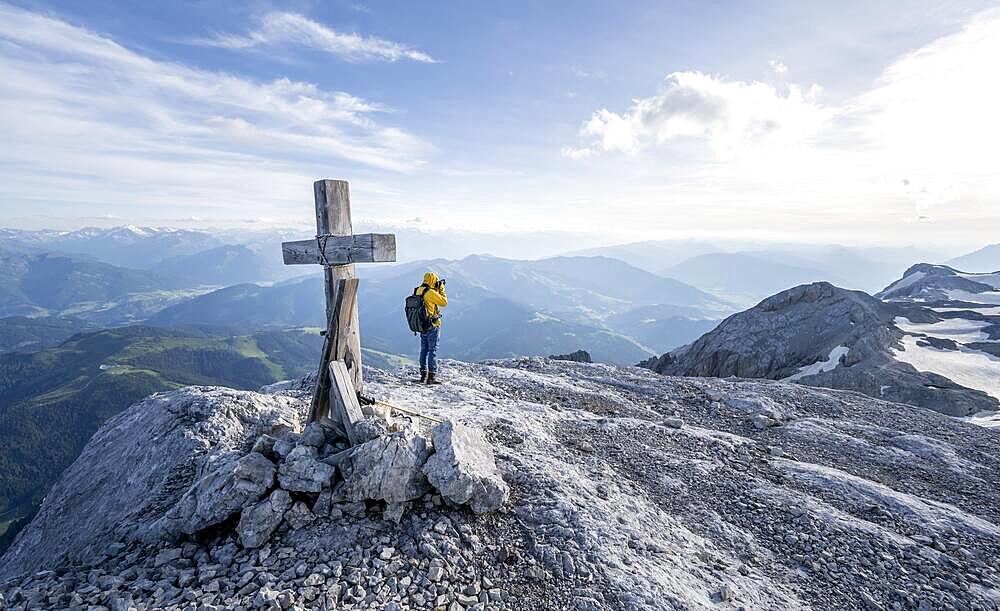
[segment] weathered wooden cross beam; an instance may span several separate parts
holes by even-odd
[[[391,262],[396,260],[395,236],[391,234],[353,234],[348,181],[320,180],[314,183],[314,194],[317,230],[316,239],[282,243],[284,264],[321,264],[324,268],[326,299],[327,329],[309,421],[318,420],[328,415],[330,408],[330,393],[353,385],[352,392],[360,393],[363,386],[360,339],[357,302],[358,282],[354,263],[371,262]],[[340,361],[346,369],[349,384],[338,384],[335,390],[331,384],[331,363]],[[349,429],[349,423],[340,422],[345,427]],[[341,397],[340,403],[351,400]]]

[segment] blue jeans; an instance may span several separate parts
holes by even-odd
[[[436,354],[440,333],[440,328],[434,326],[431,330],[420,334],[421,342],[421,347],[419,359],[419,364],[422,371],[437,372]]]

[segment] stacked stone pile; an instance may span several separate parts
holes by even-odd
[[[467,505],[479,514],[498,510],[509,494],[508,486],[499,475],[493,453],[478,430],[448,420],[432,428],[430,440],[416,433],[413,428],[373,417],[354,425],[364,442],[352,447],[333,423],[310,422],[300,434],[285,429],[278,435],[262,434],[245,455],[231,454],[211,464],[161,519],[159,526],[165,538],[172,540],[238,519],[234,527],[242,548],[260,548],[283,521],[296,530],[316,520],[364,511],[365,504],[377,504],[383,511],[384,517],[398,523],[409,505],[435,489],[446,504],[454,506]]]

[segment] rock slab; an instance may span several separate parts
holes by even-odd
[[[484,513],[497,510],[509,497],[509,487],[502,478],[497,468],[494,455],[480,430],[471,428],[457,422],[447,421],[433,427],[432,436],[435,452],[424,465],[423,471],[430,483],[448,500],[457,504],[468,504],[475,513]]]
[[[264,500],[243,510],[237,528],[240,544],[247,548],[257,548],[267,542],[269,537],[280,524],[292,502],[290,495],[286,490],[276,489]]]
[[[292,491],[305,492],[319,492],[325,487],[329,487],[335,468],[318,460],[316,447],[309,445],[299,445],[289,452],[278,468],[278,480],[282,488]]]
[[[383,500],[389,503],[400,503],[417,499],[430,489],[422,469],[430,453],[426,440],[419,436],[408,432],[397,432],[363,443],[352,450],[349,456],[339,464],[344,476],[344,484],[338,488],[341,495],[347,501]]]
[[[260,499],[273,484],[275,473],[275,465],[259,452],[251,452],[239,458],[225,460],[196,482],[166,514],[163,519],[164,531],[171,535],[192,534],[223,521],[247,505]]]

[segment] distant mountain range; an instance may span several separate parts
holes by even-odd
[[[712,253],[696,256],[662,270],[662,274],[696,285],[717,295],[724,296],[739,304],[754,304],[763,297],[796,285],[823,280],[840,284],[844,280],[829,271],[815,267],[806,267],[780,262],[786,257],[774,256],[770,253],[737,252],[733,253]]]
[[[611,256],[662,276],[675,278],[745,308],[774,293],[800,284],[818,281],[827,281],[846,288],[875,292],[896,278],[916,260],[941,260],[938,253],[911,247],[895,248],[860,248],[837,245],[773,244],[746,242],[733,242],[718,244],[706,241],[657,241],[589,249],[580,252],[595,256]]]
[[[725,377],[729,375],[788,380],[812,385],[859,391],[875,397],[931,408],[955,416],[970,416],[984,412],[982,423],[1000,422],[1000,309],[1000,273],[964,273],[943,265],[919,264],[908,269],[898,280],[873,297],[859,291],[849,291],[824,282],[802,285],[776,294],[752,308],[732,316],[694,342],[643,364],[663,374]]]
[[[425,270],[432,269],[445,278],[451,303],[445,314],[443,354],[465,360],[518,355],[548,355],[586,347],[597,360],[626,363],[644,358],[661,346],[692,340],[732,307],[717,298],[676,280],[663,278],[613,259],[598,257],[562,257],[532,261],[519,261],[472,255],[458,261],[437,260],[392,266],[363,268],[359,298],[363,342],[371,348],[394,353],[412,353],[415,341],[402,320],[402,300],[418,285]],[[242,285],[226,288],[162,310],[150,319],[151,324],[177,325],[194,323],[237,325],[321,325],[324,314],[321,278],[268,286]]]
[[[32,231],[8,229],[0,229],[0,242],[15,243],[52,252],[89,256],[103,262],[136,269],[150,267],[170,257],[195,254],[223,245],[222,241],[206,232],[177,229],[169,229],[129,226],[122,226],[105,229],[91,227],[73,231],[60,231],[46,230]]]
[[[166,292],[182,288],[180,282],[150,272],[123,268],[91,259],[54,253],[23,253],[0,248],[0,316],[34,316],[58,314],[82,317],[92,315],[100,319],[116,318],[115,322],[141,318],[170,302]]]
[[[982,273],[1000,270],[1000,243],[986,246],[974,252],[947,261],[946,264],[952,268]]]

